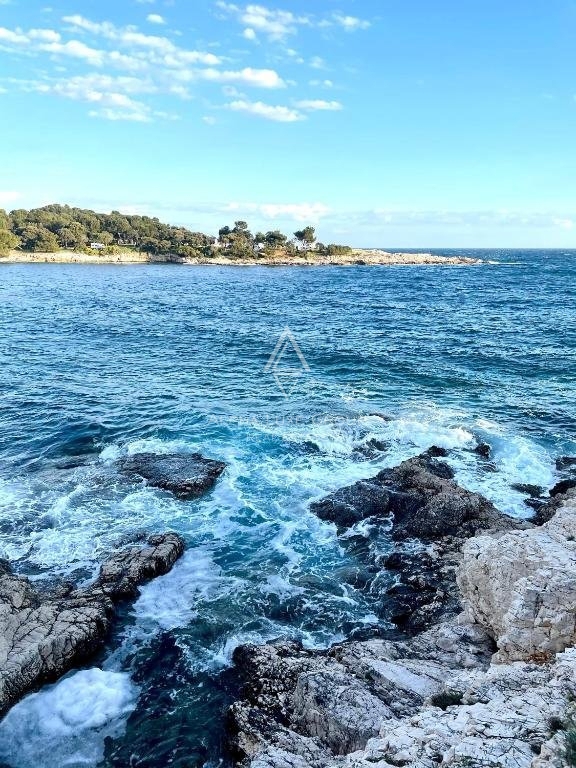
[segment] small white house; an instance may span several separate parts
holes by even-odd
[[[91,249],[100,250],[105,248],[106,247],[103,243],[97,242],[93,242],[89,245]]]

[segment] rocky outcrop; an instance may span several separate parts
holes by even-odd
[[[106,638],[114,617],[116,604],[120,601],[136,595],[139,585],[154,577],[168,572],[184,550],[184,542],[178,535],[170,533],[150,537],[144,546],[131,547],[115,554],[102,565],[99,575],[92,585],[83,589],[64,588],[51,595],[44,595],[38,592],[26,578],[13,574],[7,565],[2,565],[0,572],[0,716],[24,694],[44,683],[53,681],[96,651]]]
[[[481,530],[505,529],[514,525],[513,521],[500,513],[491,502],[480,495],[463,489],[453,481],[454,473],[447,463],[436,460],[426,453],[404,462],[394,469],[385,469],[373,478],[360,481],[351,486],[340,489],[318,502],[313,503],[309,509],[322,519],[335,523],[341,528],[346,528],[366,518],[392,516],[394,521],[393,538],[400,540],[411,538],[432,541],[448,536],[463,538],[474,535]]]
[[[478,536],[465,544],[457,578],[469,619],[483,625],[497,639],[499,659],[504,661],[553,656],[576,642],[576,499],[565,499],[551,519],[540,527],[531,530],[515,531],[499,536]]]
[[[182,500],[197,498],[212,488],[226,467],[225,463],[206,458],[197,453],[191,454],[164,454],[142,453],[121,458],[115,462],[116,468],[124,475],[133,480],[144,480],[148,485],[169,491]]]
[[[237,754],[256,759],[252,766],[305,765],[326,766],[334,756],[347,754],[364,748],[369,740],[378,736],[382,722],[415,714],[428,698],[441,693],[446,682],[455,672],[488,665],[493,646],[487,635],[476,628],[445,624],[408,641],[376,640],[346,643],[323,653],[306,651],[294,643],[281,643],[264,646],[246,646],[237,650],[234,661],[242,672],[244,699],[234,704],[230,712],[234,746]],[[304,762],[294,762],[295,757]]]
[[[447,700],[460,701],[441,710],[432,702],[415,716],[398,721],[388,720],[382,722],[379,736],[369,741],[364,751],[349,755],[344,762],[326,763],[326,768],[332,768],[339,765],[349,768],[386,768],[399,765],[417,768],[435,768],[439,765],[463,768],[467,766],[509,768],[568,768],[563,756],[565,735],[562,727],[572,708],[571,701],[576,693],[576,651],[571,649],[558,657],[555,664],[544,666],[527,663],[491,666],[487,671],[479,670],[457,674],[447,684]]]
[[[263,647],[247,646],[238,649],[234,658],[242,684],[241,697],[230,710],[230,735],[234,752],[240,765],[252,768],[390,768],[394,766],[474,768],[564,768],[565,730],[574,717],[576,690],[575,610],[576,498],[555,499],[555,516],[540,527],[514,525],[483,499],[458,488],[428,455],[421,457],[333,495],[315,507],[345,530],[344,520],[362,520],[362,509],[382,510],[371,515],[393,515],[405,531],[420,532],[427,557],[433,552],[439,583],[450,583],[447,557],[458,574],[467,612],[441,622],[413,637],[394,637],[342,643],[325,652],[308,651],[293,643],[274,643]],[[417,570],[416,559],[399,550],[388,558],[388,568],[395,567],[405,581],[427,579],[432,567]],[[459,519],[465,535],[453,535]],[[409,498],[402,508],[401,494]]]
[[[485,498],[460,487],[453,479],[453,472],[448,464],[436,459],[447,455],[445,450],[434,447],[417,457],[404,462],[395,468],[383,470],[375,477],[338,490],[321,500],[312,504],[310,509],[323,520],[334,522],[343,536],[342,543],[350,547],[356,542],[347,530],[364,519],[391,523],[391,537],[396,543],[395,551],[385,559],[364,547],[363,557],[375,578],[365,586],[374,594],[374,583],[385,584],[382,595],[382,615],[403,629],[412,632],[420,631],[459,612],[461,608],[459,595],[455,581],[455,569],[462,541],[480,531],[491,530],[508,530],[522,524],[501,513]],[[391,575],[387,583],[378,577],[383,569]]]

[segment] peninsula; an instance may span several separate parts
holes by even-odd
[[[108,214],[60,205],[50,205],[32,210],[18,209],[8,213],[0,209],[0,263],[44,263],[113,264],[170,263],[196,265],[245,266],[256,265],[279,266],[350,265],[480,265],[483,260],[461,256],[448,256],[419,253],[390,252],[378,249],[358,249],[346,245],[326,244],[317,241],[314,227],[308,226],[293,233],[292,239],[278,230],[252,234],[246,221],[236,221],[233,227],[223,226],[216,237],[160,222],[158,218],[136,215],[125,215],[117,211]]]

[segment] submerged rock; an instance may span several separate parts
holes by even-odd
[[[133,547],[115,554],[102,565],[99,576],[91,586],[83,589],[65,591],[60,595],[41,595],[26,578],[13,574],[5,564],[0,568],[0,716],[23,695],[44,683],[53,681],[80,663],[100,647],[107,635],[114,617],[116,602],[137,595],[137,587],[149,579],[168,572],[184,550],[184,541],[175,533],[151,536],[145,546]]]
[[[532,498],[537,499],[543,496],[544,492],[544,488],[541,486],[533,484],[519,483],[513,483],[511,486],[512,489],[524,494]]]
[[[216,460],[208,459],[197,453],[189,454],[164,454],[142,453],[118,459],[115,465],[122,474],[134,479],[141,479],[150,485],[171,492],[180,499],[192,499],[200,496],[212,488],[226,467],[225,463]]]
[[[491,458],[492,450],[491,446],[487,443],[481,441],[472,451],[483,458],[487,459]]]

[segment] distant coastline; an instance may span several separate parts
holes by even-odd
[[[7,256],[0,256],[0,264],[30,263],[35,264],[118,264],[123,265],[146,264],[169,264],[215,266],[385,266],[412,265],[471,266],[487,263],[482,259],[460,256],[444,256],[427,253],[413,253],[391,252],[375,249],[351,249],[350,253],[335,255],[323,255],[312,252],[288,257],[284,255],[262,255],[257,258],[244,259],[240,258],[231,258],[221,255],[187,258],[169,254],[157,255],[132,251],[113,254],[91,254],[66,250],[55,252],[28,252],[13,249]]]
[[[178,226],[162,223],[158,218],[136,215],[125,215],[117,211],[103,213],[52,203],[36,210],[15,209],[9,213],[0,209],[0,263],[142,264],[147,263],[224,266],[294,266],[425,265],[474,265],[484,263],[481,259],[459,256],[441,256],[428,253],[393,253],[378,249],[358,249],[345,244],[323,243],[318,240],[315,227],[309,225],[288,235],[277,230],[251,232],[247,221],[237,220],[232,227],[226,225],[219,228],[217,237]]]

